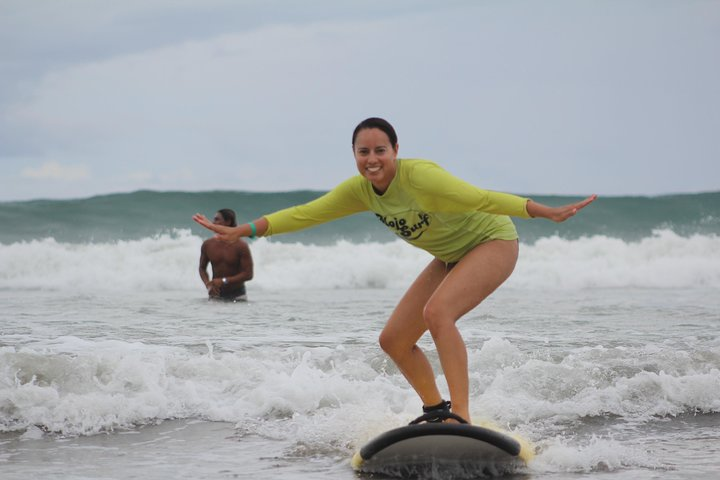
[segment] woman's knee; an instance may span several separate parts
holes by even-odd
[[[382,350],[386,353],[391,355],[396,349],[398,343],[395,335],[391,334],[387,330],[383,330],[380,334],[378,340],[380,346]]]
[[[423,318],[428,329],[433,336],[434,337],[444,329],[450,326],[454,326],[456,318],[452,318],[444,308],[436,302],[429,301],[425,306],[423,310]]]
[[[378,340],[381,349],[392,358],[398,358],[412,351],[415,345],[414,344],[409,344],[408,341],[395,333],[384,329],[380,334]]]

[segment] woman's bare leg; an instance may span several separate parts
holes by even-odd
[[[463,257],[458,263],[445,277],[437,287],[425,305],[423,312],[424,322],[432,334],[448,384],[453,412],[470,421],[469,406],[467,351],[463,340],[456,326],[456,321],[463,315],[477,306],[509,277],[513,270],[518,256],[518,241],[493,240],[479,245]]]
[[[425,355],[416,343],[427,329],[423,314],[425,306],[447,274],[446,264],[434,258],[419,275],[399,302],[380,335],[379,339],[381,347],[391,358],[395,363],[426,406],[438,404],[442,398],[435,381],[435,376],[431,366]]]

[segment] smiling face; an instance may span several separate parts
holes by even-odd
[[[378,128],[367,128],[359,131],[355,139],[353,149],[357,167],[360,174],[371,182],[377,193],[381,194],[386,191],[396,174],[398,145],[392,145],[388,135]]]

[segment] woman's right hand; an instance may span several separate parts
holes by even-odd
[[[228,243],[235,243],[241,236],[239,227],[232,227],[214,224],[214,223],[202,214],[196,213],[192,218],[194,221],[207,229],[216,233],[216,237],[221,240]]]

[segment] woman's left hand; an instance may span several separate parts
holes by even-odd
[[[533,218],[545,218],[557,222],[562,222],[575,215],[582,209],[594,201],[598,196],[594,194],[579,202],[557,207],[551,207],[529,200],[527,204],[527,211]]]

